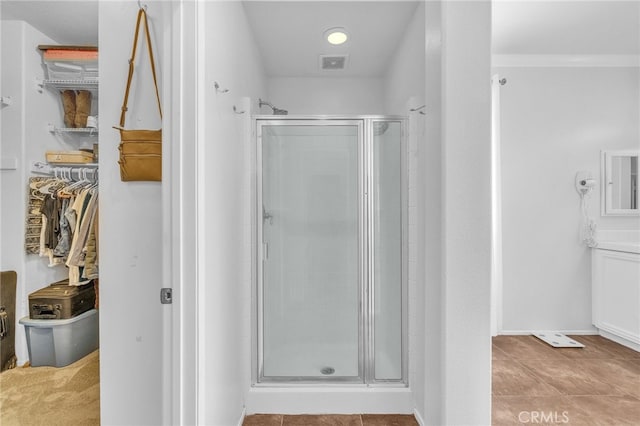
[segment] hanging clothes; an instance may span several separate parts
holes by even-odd
[[[59,234],[58,241],[54,250],[54,256],[61,257],[65,258],[68,254],[70,249],[71,244],[72,232],[70,224],[66,214],[69,204],[69,198],[64,198],[61,205],[59,217],[60,217],[59,224]]]
[[[96,183],[85,178],[77,182],[72,182],[69,177],[65,179],[56,177],[52,178],[29,178],[29,209],[25,237],[25,245],[27,253],[49,258],[49,266],[66,265],[69,269],[69,285],[83,285],[98,277],[98,252],[97,248],[98,210],[98,189]]]
[[[28,207],[25,232],[25,250],[27,254],[38,254],[40,251],[40,246],[42,223],[42,216],[40,210],[44,201],[45,195],[39,192],[38,188],[49,180],[49,178],[39,177],[29,177],[28,196]]]
[[[89,237],[85,249],[85,265],[83,278],[90,279],[97,279],[99,275],[98,272],[98,243],[99,241],[98,236],[99,210],[96,206],[96,209],[89,234]]]
[[[97,191],[89,190],[84,190],[78,195],[74,204],[73,209],[76,213],[77,220],[72,242],[66,264],[69,268],[69,279],[71,285],[81,285],[89,282],[84,276],[85,259],[87,251],[87,244],[90,232],[97,208],[98,204],[98,195]]]

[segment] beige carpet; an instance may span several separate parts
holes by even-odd
[[[75,425],[99,425],[99,351],[95,351],[82,359],[68,366],[60,368],[50,367],[20,367],[0,373],[0,426]]]

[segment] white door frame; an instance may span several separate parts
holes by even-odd
[[[166,81],[170,112],[166,118],[171,123],[165,136],[164,152],[165,184],[163,189],[164,233],[164,254],[165,282],[163,287],[173,287],[173,313],[166,323],[172,337],[164,344],[165,354],[169,354],[164,376],[164,400],[166,407],[163,418],[165,424],[198,424],[198,379],[197,375],[198,361],[197,335],[198,331],[197,227],[197,151],[198,57],[197,15],[199,4],[191,0],[179,0],[171,4],[170,38],[167,42],[171,49],[166,67],[171,76]]]
[[[503,305],[503,270],[502,239],[501,162],[501,141],[500,137],[501,117],[500,90],[500,74],[494,74],[491,81],[492,89],[491,105],[492,109],[491,162],[492,221],[491,268],[491,335],[495,336],[501,333],[502,329]]]

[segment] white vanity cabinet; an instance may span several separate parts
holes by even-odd
[[[636,245],[620,243],[610,243],[602,242],[592,252],[592,305],[593,323],[603,335],[635,349],[640,351],[640,253]]]

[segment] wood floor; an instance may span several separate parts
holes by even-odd
[[[493,338],[492,407],[493,426],[525,424],[562,424],[586,426],[595,425],[621,426],[626,425],[640,425],[640,353],[598,336],[570,336],[574,339],[584,344],[585,348],[553,348],[532,336],[498,336]]]
[[[417,426],[418,424],[413,415],[311,415],[280,415],[259,414],[247,416],[244,421],[243,426]]]
[[[598,336],[570,336],[587,347],[581,349],[575,348],[560,349],[552,347],[532,336],[498,336],[493,338],[492,402],[492,417],[494,426],[513,425],[527,425],[636,426],[640,425],[640,353]],[[406,426],[418,424],[412,415],[321,415],[317,416],[271,415],[259,414],[246,417],[243,424],[247,426]]]

